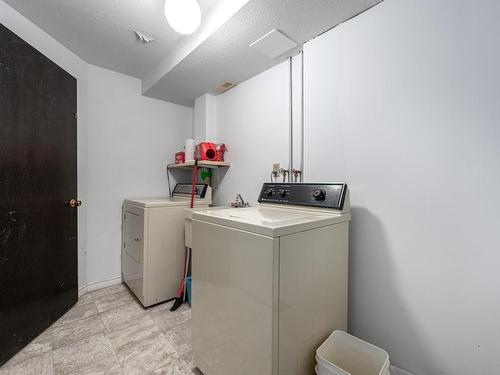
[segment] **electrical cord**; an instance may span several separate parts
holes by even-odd
[[[168,166],[167,165],[166,172],[167,179],[168,191],[169,195],[168,196],[169,198],[172,197],[171,188],[170,179],[170,175]]]
[[[192,181],[191,191],[190,208],[193,208],[194,206],[194,202],[195,190],[197,182],[198,174],[198,158],[195,158],[194,166],[193,170]]]

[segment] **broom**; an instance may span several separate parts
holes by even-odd
[[[190,255],[190,249],[187,247],[185,247],[185,256],[183,277],[180,283],[176,297],[174,303],[169,311],[176,311],[184,302],[186,298],[186,280],[188,272],[189,267]],[[190,208],[194,207],[195,186],[197,182],[198,166],[198,160],[196,157],[195,159],[192,180],[191,193]]]

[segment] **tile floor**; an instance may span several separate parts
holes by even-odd
[[[202,374],[193,369],[191,349],[191,312],[186,303],[175,312],[169,311],[172,301],[145,309],[139,303],[125,285],[121,284],[85,294],[73,308],[19,353],[0,368],[0,375],[64,375],[68,374],[97,375],[131,375],[138,374],[171,375]]]

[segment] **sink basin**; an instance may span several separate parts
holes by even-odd
[[[216,210],[206,210],[202,213],[210,216],[254,223],[279,225],[279,224],[318,216],[322,216],[316,212],[309,212],[299,211],[295,212],[289,209],[270,208],[260,207],[251,207],[247,208],[228,208]]]

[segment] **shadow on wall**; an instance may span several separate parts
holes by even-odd
[[[203,178],[202,172],[206,172],[204,168],[198,169],[197,184],[207,184],[211,185],[213,189],[212,193],[215,194],[228,170],[227,168],[209,169],[211,173],[211,177],[207,177]],[[177,183],[192,183],[192,170],[170,169],[170,183],[171,189],[172,191]]]
[[[394,270],[394,257],[390,254],[394,251],[386,238],[382,221],[366,208],[358,207],[351,207],[352,219],[350,228],[349,267],[349,322],[348,329],[350,333],[384,349],[389,353],[391,364],[411,372],[416,375],[430,375],[430,372],[416,374],[410,363],[398,362],[399,353],[414,353],[416,358],[432,358],[425,364],[419,364],[419,367],[427,369],[438,368],[435,356],[429,349],[419,331],[418,323],[412,317],[406,307],[405,296],[400,293],[398,286],[398,277]],[[377,342],[376,337],[385,339]],[[383,322],[375,325],[374,322]]]
[[[177,183],[191,183],[192,181],[192,174],[191,170],[172,169],[171,168],[169,172],[170,174],[170,188],[172,192]],[[168,180],[166,183],[168,184]]]
[[[216,192],[220,188],[224,178],[227,173],[228,173],[229,169],[227,168],[219,168],[216,170],[212,170],[212,185],[214,197],[214,205],[217,206],[228,206],[230,205],[230,201],[225,201],[218,198],[220,197],[215,197]],[[235,195],[238,192],[234,192]]]

